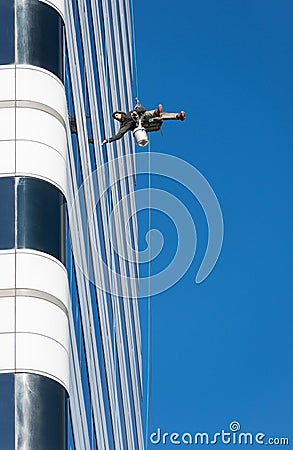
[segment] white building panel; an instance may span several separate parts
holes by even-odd
[[[39,373],[54,379],[60,382],[68,389],[69,381],[69,372],[68,353],[65,348],[55,341],[42,335],[23,333],[16,333],[16,372],[20,372]]]
[[[13,297],[1,297],[0,300],[0,333],[10,333],[14,332],[15,326],[15,298]],[[1,351],[2,353],[2,349],[1,347]]]
[[[68,332],[68,319],[66,313],[60,309],[60,308],[49,301],[42,299],[27,297],[16,297],[16,332],[41,334],[57,341],[68,350],[69,343]],[[0,298],[0,314],[2,304]],[[0,320],[0,331],[1,329],[1,318]]]
[[[56,117],[46,112],[35,109],[18,107],[16,109],[16,139],[20,140],[37,142],[45,144],[53,149],[57,150],[64,159],[66,158],[66,154],[67,144],[65,127]]]
[[[13,141],[1,141],[0,139],[0,161],[1,175],[13,174],[14,176],[15,168],[15,142]],[[0,134],[1,136],[1,132],[0,130]]]
[[[51,256],[29,250],[17,250],[16,259],[16,288],[22,288],[39,290],[52,295],[59,300],[68,308],[68,299],[69,295],[68,290],[67,273],[65,268],[61,263]]]
[[[14,251],[0,251],[0,290],[3,289],[13,289],[15,286],[15,255]]]
[[[13,107],[5,108],[0,107],[0,141],[14,140],[15,138],[15,110]]]
[[[41,105],[45,105],[51,108],[60,114],[65,120],[67,115],[67,109],[64,86],[58,78],[49,72],[32,66],[17,66],[16,75],[16,97],[18,101],[24,101],[35,102]]]
[[[3,101],[10,101],[15,99],[15,71],[14,66],[1,66],[0,69],[0,102]]]
[[[36,142],[22,141],[18,141],[16,145],[16,174],[30,176],[35,176],[46,180],[57,186],[64,194],[66,197],[66,188],[67,184],[66,175],[66,162],[59,152],[46,145]],[[1,143],[0,148],[1,150]],[[1,162],[1,155],[0,160]]]
[[[0,346],[1,350],[0,355],[0,371],[5,372],[9,372],[13,370],[14,369],[15,359],[15,334],[13,333],[3,333],[5,334],[0,334]]]

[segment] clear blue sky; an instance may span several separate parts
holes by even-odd
[[[293,88],[293,5],[291,0],[186,0],[182,2],[169,0],[148,3],[135,0],[136,38],[140,99],[146,107],[151,108],[161,102],[168,111],[185,109],[187,116],[185,123],[165,123],[163,136],[152,134],[151,150],[176,155],[194,165],[207,179],[218,197],[224,218],[225,234],[221,255],[212,273],[202,284],[196,285],[194,279],[202,259],[207,239],[207,227],[200,205],[186,190],[165,179],[153,178],[153,184],[178,196],[191,212],[197,227],[198,251],[189,271],[173,288],[153,298],[153,317],[152,396],[150,432],[160,427],[164,432],[207,432],[212,434],[224,428],[228,432],[230,421],[239,421],[242,432],[263,432],[268,437],[289,437],[293,449],[293,320],[292,271],[293,227],[292,200]],[[158,272],[174,253],[177,244],[174,230],[166,217],[154,213],[154,227],[159,229],[166,237],[164,251],[154,262],[153,269]],[[140,240],[143,248],[146,215],[140,214]],[[149,448],[175,448],[173,444],[163,445],[150,445]],[[142,177],[138,182],[138,190],[147,181]],[[193,447],[182,444],[176,448]]]

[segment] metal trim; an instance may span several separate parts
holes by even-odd
[[[0,108],[14,108],[16,105],[16,108],[23,108],[36,109],[49,114],[56,118],[64,127],[66,127],[65,120],[56,110],[45,104],[39,102],[27,100],[12,100],[10,101],[0,101]]]
[[[68,310],[64,303],[56,297],[50,294],[40,290],[35,289],[23,288],[11,288],[9,289],[0,289],[0,300],[1,302],[1,298],[14,297],[30,297],[37,298],[41,300],[47,301],[53,304],[61,309],[66,315],[68,318]]]

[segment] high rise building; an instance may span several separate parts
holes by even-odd
[[[129,110],[133,105],[132,84],[133,63],[132,48],[132,18],[129,0],[0,0],[0,405],[0,450],[21,449],[26,450],[143,449],[142,412],[142,352],[138,301],[137,226],[134,194],[135,178],[135,159],[133,143],[129,135],[115,144],[100,148],[100,142],[114,132],[111,116],[113,110]]]

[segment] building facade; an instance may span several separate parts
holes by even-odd
[[[0,310],[0,449],[51,450],[78,449],[143,449],[142,404],[142,352],[138,301],[137,226],[135,212],[135,156],[131,136],[101,149],[100,144],[105,137],[114,132],[111,115],[113,109],[129,110],[132,106],[132,19],[129,0],[0,0]]]

